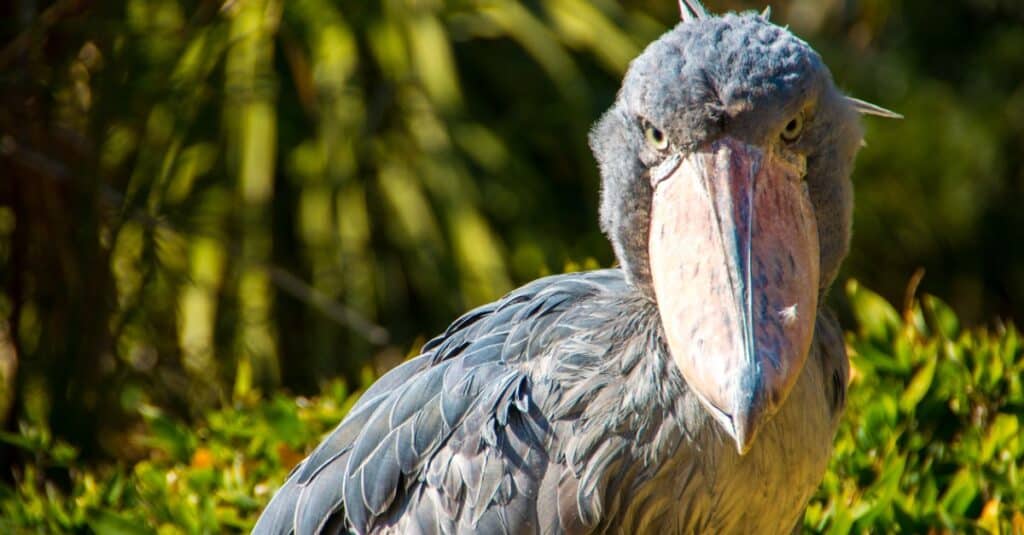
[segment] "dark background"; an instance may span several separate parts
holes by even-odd
[[[279,389],[309,394],[339,375],[356,385],[397,362],[465,310],[543,274],[611,265],[611,250],[597,228],[598,176],[585,140],[589,126],[611,102],[628,61],[678,19],[675,1],[554,0],[521,2],[421,1],[68,1],[14,0],[0,4],[0,392],[0,418],[11,431],[22,421],[41,423],[91,457],[131,458],[139,452],[132,438],[140,405],[152,404],[184,416]],[[926,270],[919,288],[948,300],[968,324],[1017,317],[1024,293],[1024,209],[1024,2],[1009,0],[938,2],[927,0],[776,1],[771,18],[814,44],[848,93],[901,112],[905,121],[867,118],[867,142],[854,177],[857,194],[855,237],[841,280],[852,276],[899,305],[920,268]],[[711,0],[709,10],[763,9],[762,3]]]

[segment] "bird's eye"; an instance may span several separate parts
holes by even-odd
[[[647,143],[653,148],[659,151],[665,150],[668,146],[668,138],[663,132],[644,120],[643,124],[644,132]]]
[[[802,132],[804,124],[803,114],[798,114],[791,119],[785,126],[781,134],[782,140],[788,143],[796,141],[800,136]]]

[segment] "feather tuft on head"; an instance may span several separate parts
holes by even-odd
[[[690,22],[703,19],[709,17],[699,0],[678,0],[680,10],[681,20],[684,22]]]
[[[904,119],[903,115],[866,101],[852,97],[847,96],[846,99],[859,114],[870,115],[892,119]]]

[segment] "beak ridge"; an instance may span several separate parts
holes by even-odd
[[[731,138],[722,138],[706,148],[686,156],[671,175],[658,181],[654,193],[649,250],[655,293],[669,349],[684,378],[707,409],[733,438],[741,455],[750,450],[758,432],[783,403],[803,369],[813,333],[814,315],[800,312],[816,309],[819,253],[816,224],[805,185],[794,167],[761,149]]]

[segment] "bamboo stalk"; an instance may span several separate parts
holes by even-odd
[[[232,45],[228,52],[226,67],[227,126],[229,137],[229,153],[236,171],[243,264],[239,267],[238,284],[238,322],[236,327],[237,366],[234,392],[236,397],[246,397],[253,388],[277,386],[280,376],[276,333],[273,320],[273,296],[269,274],[258,267],[269,259],[272,249],[270,206],[273,198],[276,163],[277,121],[275,106],[273,59],[274,40],[280,17],[281,4],[273,0],[254,0],[241,3],[232,17],[230,32]]]

